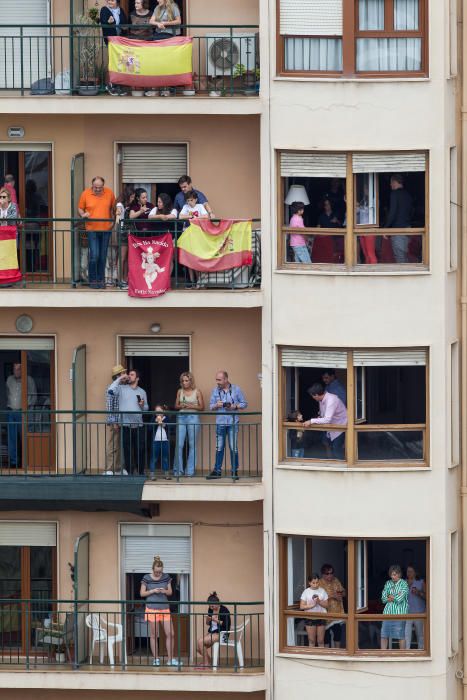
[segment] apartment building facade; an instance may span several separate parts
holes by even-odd
[[[13,172],[22,221],[18,230],[22,283],[3,289],[0,334],[1,467],[0,572],[2,607],[0,692],[11,699],[32,689],[38,699],[79,698],[295,698],[312,695],[391,698],[398,693],[449,699],[463,697],[462,534],[465,404],[463,337],[466,329],[463,198],[462,5],[424,0],[325,0],[219,3],[202,0],[179,3],[184,33],[193,38],[195,95],[178,89],[166,97],[106,95],[105,54],[100,28],[88,28],[85,17],[104,2],[23,0],[24,21],[5,0],[0,19],[0,51],[6,58],[0,80],[0,177]],[[129,184],[143,186],[154,204],[162,191],[176,196],[179,177],[187,172],[206,195],[217,219],[252,219],[254,264],[236,274],[207,275],[194,286],[185,269],[175,264],[171,291],[155,300],[134,300],[116,286],[92,291],[86,277],[87,246],[77,218],[78,195],[97,174],[118,194]],[[105,395],[114,365],[140,370],[151,410],[159,401],[174,407],[180,372],[192,371],[207,403],[220,368],[245,392],[248,402],[239,427],[240,481],[231,480],[227,458],[223,479],[208,481],[216,447],[215,415],[201,417],[196,477],[152,481],[142,474],[109,473],[105,443],[108,432]],[[170,602],[178,667],[154,668],[139,587],[156,554],[161,555],[176,592]],[[201,668],[196,642],[206,629],[208,595],[215,590],[231,611],[231,630],[215,667]],[[383,613],[382,593],[391,564],[414,569],[418,607]],[[322,618],[299,605],[310,574],[332,571],[340,594]],[[297,425],[297,411],[308,421],[326,413],[308,390],[323,379],[344,405],[345,420]],[[17,364],[36,382],[37,401],[22,381],[19,427],[11,426],[6,382]],[[290,217],[302,201],[304,229],[298,233]],[[177,430],[175,413],[170,413],[172,469]],[[118,243],[112,281],[120,279]],[[121,1],[122,10],[134,12],[134,1]],[[325,627],[324,647],[312,646]],[[91,81],[97,94],[80,95]],[[184,228],[174,227],[175,245]],[[16,454],[9,448],[16,429]]]

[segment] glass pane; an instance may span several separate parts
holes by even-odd
[[[285,70],[290,71],[327,71],[338,72],[342,71],[342,39],[338,38],[313,38],[291,37],[285,39]]]
[[[364,236],[361,235],[357,237],[357,251],[356,264],[419,264],[423,263],[423,235],[383,235],[369,234]]]
[[[418,31],[419,27],[419,0],[394,0],[394,30]]]
[[[418,430],[410,431],[393,431],[389,430],[376,432],[362,431],[357,431],[357,439],[358,461],[368,461],[366,460],[377,461],[423,460],[423,432]]]
[[[400,652],[406,650],[425,650],[425,627],[426,621],[423,619],[405,620],[399,620],[394,616],[386,620],[366,621],[359,617],[358,626],[358,648],[361,650],[377,650],[381,649]]]
[[[324,618],[289,618],[289,625],[292,631],[292,638],[289,637],[288,646],[294,646],[307,647],[310,651],[314,648],[318,647],[335,648],[346,648],[346,640],[347,636],[346,631],[347,624],[342,621],[335,621],[327,620]]]
[[[36,219],[46,219],[50,216],[49,205],[49,160],[50,154],[47,152],[33,151],[25,153],[25,211],[23,215],[27,218]],[[51,250],[48,227],[35,222],[26,222],[21,235],[22,252],[27,273],[44,273],[48,271]]]
[[[357,39],[357,72],[409,72],[421,70],[421,38],[370,38],[368,39]]]
[[[21,547],[16,547],[0,546],[0,599],[12,599],[12,604],[4,603],[0,604],[0,639],[1,649],[10,648],[17,648],[21,646],[21,610],[19,604],[15,601],[21,598]]]
[[[365,420],[366,416],[365,397],[365,367],[355,367],[355,420],[360,421]]]
[[[384,0],[359,0],[359,30],[384,30]]]
[[[53,593],[53,547],[30,547],[31,600],[38,601],[31,604],[31,643],[34,643],[35,632],[38,627],[43,628],[47,623],[43,622],[52,617],[53,607],[51,600]]]
[[[357,186],[356,199],[357,203],[356,208],[356,225],[377,225],[377,205],[376,201],[377,187],[376,185],[377,177],[376,173],[366,173],[362,174],[358,174],[356,180],[356,188]]]
[[[298,234],[288,234],[287,239],[286,262],[305,264],[315,263],[328,264],[344,264],[344,236],[325,236],[321,235],[309,236],[305,236]],[[304,239],[305,245],[302,244]]]
[[[345,461],[345,432],[340,433],[337,437],[330,438],[326,431],[314,430],[308,430],[304,431],[291,429],[287,429],[287,458],[341,461]]]
[[[51,351],[45,350],[39,350],[37,351],[28,351],[27,355],[28,369],[28,409],[34,409],[34,414],[30,414],[28,421],[28,433],[41,433],[50,432],[51,385],[50,369],[51,367]]]

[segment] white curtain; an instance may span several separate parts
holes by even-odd
[[[404,31],[415,31],[419,29],[419,0],[395,0],[394,7],[394,29]]]
[[[384,0],[359,0],[359,29],[364,31],[377,30],[384,31]]]
[[[421,70],[421,39],[417,38],[402,38],[398,39],[392,38],[373,38],[369,39],[357,39],[357,72],[400,71],[404,72],[417,71]]]
[[[342,38],[285,38],[285,69],[288,71],[331,71],[338,72],[342,70]]]

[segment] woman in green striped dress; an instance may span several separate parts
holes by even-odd
[[[408,612],[408,602],[409,588],[407,583],[402,577],[402,569],[397,563],[389,567],[388,573],[390,578],[385,584],[381,597],[382,601],[385,605],[383,612],[384,615],[406,615]],[[398,640],[400,649],[405,649],[405,620],[384,620],[382,625],[381,634],[381,649],[388,649],[389,638]]]

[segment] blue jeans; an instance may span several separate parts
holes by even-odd
[[[331,448],[332,456],[337,460],[345,460],[345,433],[341,433],[338,437],[331,441]]]
[[[174,473],[176,476],[184,473],[183,464],[183,450],[186,439],[188,442],[188,455],[186,467],[186,476],[193,476],[195,472],[196,462],[196,445],[200,429],[200,415],[179,413],[177,417],[177,434],[174,467]]]
[[[168,473],[169,467],[169,444],[168,440],[159,440],[152,442],[151,454],[150,463],[150,472],[154,473],[156,468],[156,464],[160,458],[161,461],[161,466],[163,471]]]
[[[408,248],[409,236],[391,236],[391,243],[393,255],[396,263],[401,264],[408,262]]]
[[[303,448],[294,448],[296,449],[291,449],[291,457],[294,458],[304,458],[305,454],[305,449]]]
[[[21,412],[10,410],[8,413],[8,425],[7,429],[8,439],[8,444],[9,466],[18,466],[18,439],[21,438],[22,431]]]
[[[239,424],[230,424],[228,425],[216,425],[216,455],[214,471],[219,474],[221,474],[225,448],[226,436],[228,437],[231,461],[232,474],[237,474],[238,468],[238,438]]]
[[[292,249],[294,253],[294,261],[298,263],[305,263],[303,264],[311,263],[311,259],[309,251],[307,246],[293,246]]]
[[[88,273],[90,284],[104,284],[105,272],[105,267],[108,247],[112,231],[108,231],[87,231],[89,251]]]

